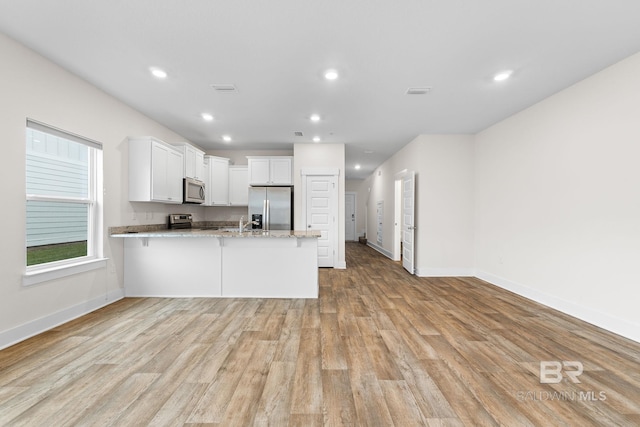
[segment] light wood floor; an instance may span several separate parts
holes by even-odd
[[[0,352],[0,425],[55,426],[71,425],[122,426],[159,425],[264,426],[367,425],[371,426],[588,425],[626,426],[640,425],[640,345],[475,279],[463,278],[430,279],[411,277],[399,265],[356,243],[347,245],[347,270],[320,270],[321,291],[319,300],[201,299],[126,299]],[[580,361],[585,369],[577,385],[566,379],[557,384],[540,384],[540,361]]]

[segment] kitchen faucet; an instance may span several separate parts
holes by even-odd
[[[239,221],[239,232],[243,232],[245,227],[251,224],[254,225],[259,225],[259,222],[254,220],[255,221],[249,221],[243,224],[244,218],[242,215]]]

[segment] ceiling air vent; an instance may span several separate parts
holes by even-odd
[[[303,136],[303,132],[297,131],[295,131],[294,134],[294,136],[298,137],[302,137]]]
[[[237,88],[232,84],[212,84],[211,86],[216,92],[221,93],[237,93]]]
[[[407,89],[406,94],[409,95],[424,95],[430,92],[432,88],[430,87],[411,87]]]

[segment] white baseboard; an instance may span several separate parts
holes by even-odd
[[[466,268],[416,268],[416,275],[419,277],[474,277],[476,272],[472,269]]]
[[[393,259],[393,255],[392,253],[377,245],[369,241],[367,242],[367,246],[368,246],[379,252],[385,256],[391,259]]]
[[[0,350],[8,347],[22,341],[74,319],[79,317],[124,298],[124,289],[119,289],[108,293],[104,296],[99,297],[32,321],[14,328],[0,332]]]
[[[476,277],[499,287],[505,289],[549,307],[555,309],[584,321],[640,343],[640,325],[617,317],[588,308],[536,290],[528,287],[485,272],[476,271]]]
[[[338,262],[334,265],[334,269],[347,269],[346,262],[342,261],[344,262]]]

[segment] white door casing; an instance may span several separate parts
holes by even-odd
[[[318,238],[318,267],[334,267],[337,254],[337,240],[338,236],[337,217],[338,207],[337,196],[338,192],[337,185],[337,177],[330,175],[308,175],[304,178],[306,191],[305,200],[305,218],[307,229],[317,230],[321,232],[321,237]]]
[[[350,192],[345,192],[345,241],[357,241],[356,228],[356,193]]]
[[[395,261],[400,261],[402,257],[401,255],[402,227],[402,179],[396,179],[394,187],[394,222],[393,245],[392,259]]]
[[[415,171],[404,171],[402,178],[402,263],[404,268],[413,275],[415,272],[415,266],[414,262],[415,252],[415,232],[416,228],[415,223]]]

